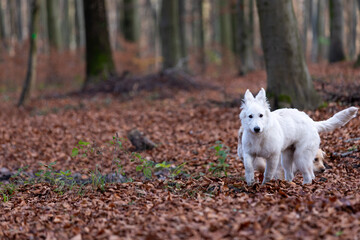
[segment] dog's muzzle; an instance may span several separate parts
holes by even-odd
[[[260,131],[260,127],[254,127],[254,131],[255,133],[259,133]]]

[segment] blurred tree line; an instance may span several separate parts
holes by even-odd
[[[36,69],[36,53],[42,51],[47,53],[85,49],[86,75],[83,86],[104,80],[116,74],[113,53],[128,47],[127,43],[134,44],[137,49],[135,57],[150,71],[173,69],[204,75],[211,66],[216,65],[226,68],[233,66],[238,74],[243,75],[251,71],[265,66],[268,74],[268,92],[275,99],[271,104],[277,107],[285,106],[308,107],[315,106],[319,100],[313,88],[305,61],[307,57],[311,62],[355,60],[355,65],[360,65],[359,42],[357,38],[360,0],[301,0],[297,1],[283,0],[116,0],[0,0],[0,38],[3,50],[12,55],[14,45],[30,41],[27,80],[24,85],[24,97],[28,94],[31,85],[35,83],[36,75],[31,69]]]

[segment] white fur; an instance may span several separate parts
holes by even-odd
[[[325,171],[324,159],[326,155],[325,152],[320,149],[319,148],[314,159],[313,160],[313,169],[315,173],[320,173]],[[261,157],[255,157],[253,161],[253,164],[254,170],[258,171],[262,174],[264,173],[266,165],[266,159],[265,159]],[[243,160],[242,145],[242,143],[243,127],[240,127],[238,133],[238,139],[237,154],[240,160]],[[282,164],[278,164],[278,166],[275,172],[274,179],[277,179],[284,180],[284,170],[281,165]],[[296,167],[293,162],[293,168],[294,174],[297,170]]]
[[[281,109],[271,112],[266,97],[265,89],[261,89],[255,98],[248,89],[244,96],[244,100],[240,117],[244,130],[242,138],[242,148],[245,170],[245,176],[248,186],[254,182],[254,162],[257,157],[266,158],[266,165],[264,175],[263,184],[273,179],[280,163],[280,160],[285,173],[285,180],[292,181],[294,176],[294,167],[302,173],[304,184],[311,183],[314,177],[313,166],[313,162],[319,147],[320,141],[319,132],[326,131],[330,131],[345,124],[354,117],[355,117],[358,109],[355,107],[351,107],[336,114],[331,118],[325,121],[315,122],[306,114],[295,109]]]

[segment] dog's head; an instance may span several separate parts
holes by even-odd
[[[321,173],[325,171],[325,169],[326,169],[324,164],[325,152],[320,149],[318,149],[317,153],[313,161],[313,171],[316,173]]]
[[[254,133],[258,134],[263,132],[266,125],[267,119],[270,113],[269,103],[266,98],[266,94],[264,89],[262,88],[256,96],[255,98],[249,90],[247,90],[244,96],[243,103],[241,107],[242,110],[239,116],[241,120],[242,125],[245,129],[249,130]]]

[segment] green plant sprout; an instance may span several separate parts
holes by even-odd
[[[186,164],[186,162],[183,163],[177,166],[171,168],[172,164],[167,163],[164,161],[161,163],[159,163],[155,165],[155,168],[158,169],[168,169],[170,172],[170,178],[174,178],[183,173],[183,169]]]
[[[136,166],[136,171],[138,172],[142,171],[144,175],[147,179],[151,179],[152,177],[152,170],[154,166],[154,162],[151,161],[144,158],[138,153],[132,153],[133,159],[130,161],[136,161],[140,162],[140,164]]]
[[[215,154],[218,158],[217,159],[217,163],[210,163],[209,166],[210,166],[209,170],[213,175],[220,176],[222,175],[222,172],[227,178],[227,170],[229,166],[226,162],[227,157],[229,153],[229,147],[225,145],[218,141],[217,141],[215,146],[214,146],[211,148],[215,150]]]

